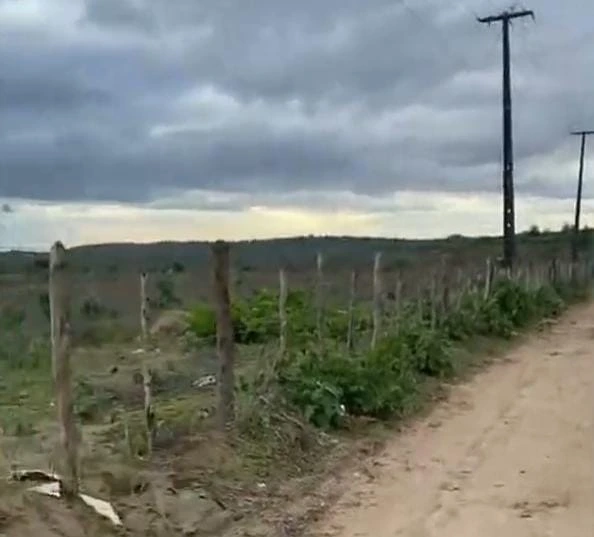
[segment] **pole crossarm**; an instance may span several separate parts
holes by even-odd
[[[478,22],[487,24],[491,24],[495,22],[505,21],[509,21],[513,19],[529,16],[533,19],[535,19],[535,13],[531,10],[524,10],[515,12],[506,11],[498,15],[489,16],[485,17],[477,17]]]

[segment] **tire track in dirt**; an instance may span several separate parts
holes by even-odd
[[[514,537],[560,535],[570,537],[590,534],[594,525],[594,310],[594,304],[576,307],[548,331],[533,336],[499,362],[475,377],[470,383],[453,388],[450,398],[423,421],[392,439],[374,463],[379,470],[375,480],[357,474],[343,483],[347,491],[309,535],[345,537],[476,537],[500,537],[503,533]]]

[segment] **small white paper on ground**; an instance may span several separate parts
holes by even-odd
[[[95,510],[100,515],[109,519],[115,526],[122,526],[122,521],[121,520],[110,503],[81,493],[79,496],[83,502]],[[50,496],[60,498],[60,482],[53,482],[51,483],[46,483],[33,487],[28,490]]]

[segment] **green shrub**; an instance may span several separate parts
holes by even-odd
[[[191,308],[188,318],[188,331],[199,340],[213,341],[216,335],[216,317],[214,312],[208,304],[198,303]]]
[[[552,316],[554,317],[560,315],[565,308],[567,304],[559,294],[556,289],[550,286],[542,286],[536,292],[535,297],[536,305],[538,309],[538,313],[540,317],[548,316]]]
[[[249,298],[235,300],[231,305],[235,342],[245,344],[258,344],[270,342],[279,339],[280,325],[278,309],[278,294],[268,290],[264,289],[259,291]],[[315,316],[311,307],[309,297],[302,291],[292,291],[288,293],[286,307],[291,340],[296,344],[304,344],[310,340],[315,330]],[[213,340],[216,335],[216,319],[214,311],[210,305],[203,303],[194,305],[190,313],[189,332],[199,339]],[[346,336],[346,327],[343,332]]]
[[[325,339],[322,346],[310,337],[299,351],[293,351],[280,365],[277,372],[279,387],[288,401],[299,409],[307,420],[318,427],[327,428],[340,426],[344,413],[369,416],[382,419],[403,414],[414,404],[419,385],[427,377],[445,378],[452,375],[456,369],[453,343],[476,335],[510,337],[518,330],[541,318],[560,314],[571,297],[579,296],[583,289],[573,286],[555,287],[547,285],[532,290],[511,279],[496,282],[489,297],[485,299],[481,291],[469,291],[462,296],[458,304],[432,324],[429,305],[415,301],[404,305],[403,314],[397,330],[381,338],[374,350],[350,354],[340,345],[348,322],[344,313],[330,313],[326,318],[327,335],[335,339]],[[303,307],[292,312],[295,317],[294,325],[308,331],[313,331],[311,311]],[[369,326],[362,322],[357,329],[365,329]],[[360,317],[369,319],[369,315]]]
[[[279,373],[279,382],[289,400],[303,412],[305,418],[316,426],[325,428],[338,426],[345,412],[354,415],[365,415],[381,418],[404,413],[414,398],[418,382],[417,374],[412,366],[409,352],[404,345],[393,355],[384,348],[379,348],[375,351],[358,355],[347,355],[339,348],[326,346],[321,349],[311,346],[307,349],[297,353],[288,360],[289,365]]]
[[[278,295],[268,290],[264,289],[256,293],[250,298],[246,300],[238,300],[232,306],[232,312],[236,341],[243,344],[262,343],[279,338],[278,303]]]
[[[164,309],[168,309],[177,306],[181,304],[181,300],[176,296],[174,283],[171,279],[167,278],[163,278],[158,280],[156,284],[158,295],[157,304],[159,308]]]

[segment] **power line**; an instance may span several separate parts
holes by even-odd
[[[516,255],[515,232],[514,194],[513,177],[513,149],[512,126],[511,77],[509,33],[509,28],[511,20],[530,16],[534,18],[534,11],[528,10],[520,11],[505,11],[500,14],[476,19],[481,23],[488,24],[496,22],[502,22],[503,52],[503,196],[504,200],[503,215],[504,237],[504,252],[503,261],[506,268],[511,269]]]

